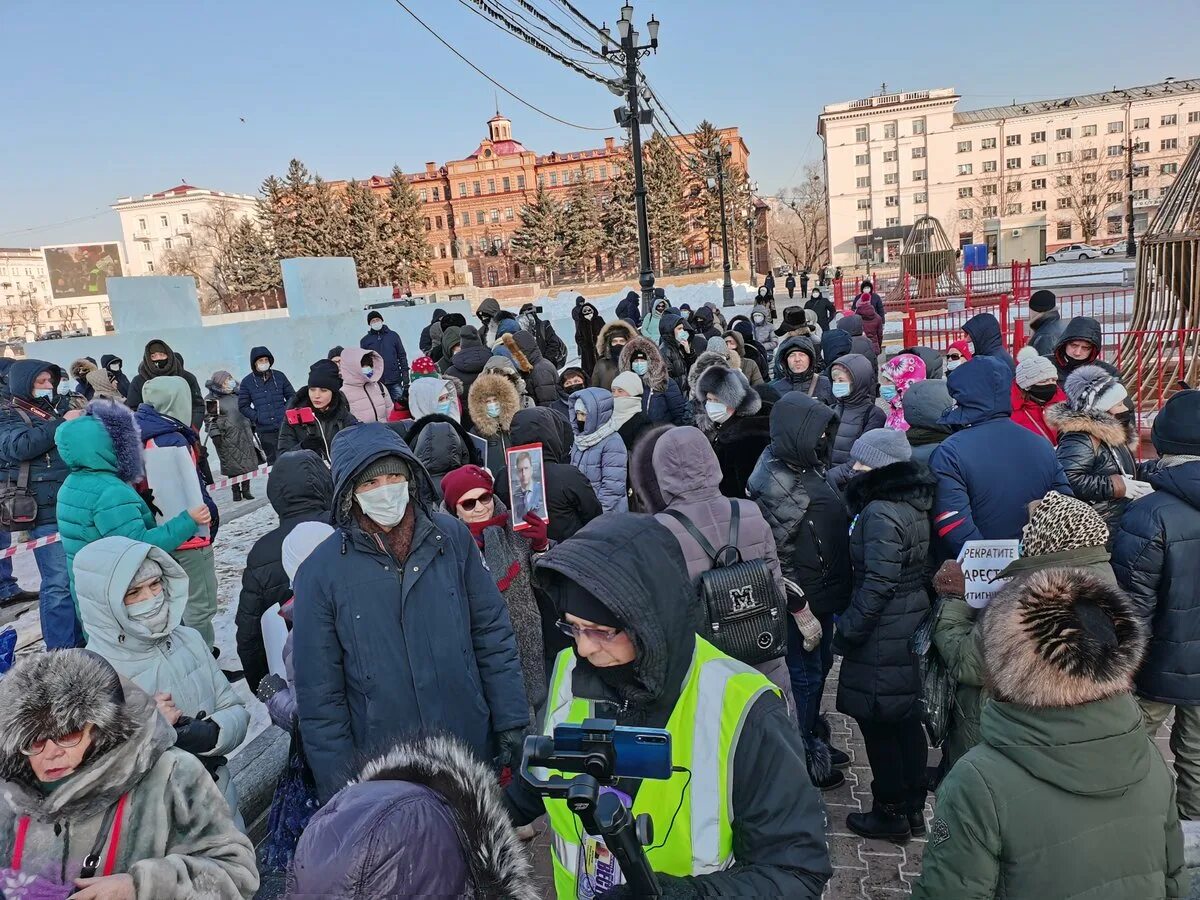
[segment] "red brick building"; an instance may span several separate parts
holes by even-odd
[[[603,196],[607,183],[616,178],[625,151],[613,137],[606,137],[602,148],[538,155],[513,138],[511,121],[498,113],[487,122],[488,135],[468,157],[442,164],[427,162],[424,171],[407,175],[422,201],[426,228],[433,259],[434,289],[465,283],[467,271],[475,285],[482,287],[534,282],[533,272],[509,256],[509,240],[520,224],[520,208],[532,199],[540,182],[561,201],[581,176],[581,167]],[[703,269],[710,265],[710,240],[699,223],[692,223],[686,241],[686,258],[679,261],[680,268]],[[746,171],[749,152],[736,128],[719,129],[722,141],[732,147],[732,162]],[[374,175],[364,183],[376,191],[387,192],[391,179]],[[735,221],[730,223],[731,240],[746,241]],[[690,150],[684,137],[674,137],[673,141],[684,155]],[[607,272],[613,260],[600,260]]]

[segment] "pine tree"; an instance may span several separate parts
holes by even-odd
[[[307,209],[308,216],[307,223],[311,233],[312,249],[309,255],[336,257],[350,256],[350,226],[345,202],[335,194],[329,184],[317,174],[312,181],[310,199]]]
[[[658,260],[657,270],[661,273],[677,266],[686,233],[687,205],[685,193],[687,184],[677,154],[663,135],[656,133],[644,147],[644,173],[647,191],[647,213],[652,254],[656,255]]]
[[[742,221],[749,201],[748,179],[741,167],[731,163],[724,150],[719,131],[710,121],[702,120],[690,141],[695,150],[689,154],[688,161],[691,201],[689,205],[691,214],[702,224],[707,234],[710,247],[719,245],[721,240],[721,214],[720,189],[716,183],[709,187],[708,178],[717,179],[718,168],[723,169],[726,225],[729,231],[731,262],[736,266],[740,257],[736,226]],[[712,258],[719,258],[719,251]]]
[[[636,269],[639,253],[636,223],[636,213],[631,156],[626,153],[615,166],[616,171],[610,183],[611,193],[603,206],[602,223],[605,238],[604,250],[622,271]]]
[[[544,269],[550,285],[554,284],[554,265],[562,251],[562,208],[546,191],[544,187],[539,186],[532,203],[524,205],[520,212],[521,223],[511,238],[510,247],[515,259],[525,265]]]
[[[355,261],[359,285],[363,287],[389,284],[388,261],[388,249],[384,242],[383,228],[387,215],[384,205],[375,193],[361,183],[351,180],[348,184],[343,200],[346,210],[348,228],[347,233],[347,249]]]
[[[239,293],[256,293],[282,287],[280,266],[267,235],[259,224],[248,218],[241,218],[230,235],[225,251],[225,265],[227,269],[227,280],[232,290]]]
[[[397,287],[405,287],[430,281],[433,276],[431,262],[432,254],[429,246],[419,199],[411,184],[397,164],[391,172],[391,183],[385,206],[386,217],[380,233],[385,255],[385,270],[391,284]]]
[[[562,257],[569,265],[581,271],[587,281],[597,255],[604,249],[605,237],[602,208],[598,200],[594,186],[585,169],[580,165],[578,176],[568,195],[562,218]]]

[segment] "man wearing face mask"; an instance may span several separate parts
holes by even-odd
[[[188,422],[194,430],[199,431],[205,415],[205,406],[199,383],[194,374],[184,368],[182,357],[171,349],[163,340],[153,339],[146,344],[142,361],[139,365],[137,375],[130,381],[128,391],[125,392],[127,406],[134,411],[143,403],[142,393],[145,383],[157,377],[168,376],[176,376],[184,378],[190,388],[191,400],[191,416]]]
[[[273,464],[277,455],[278,435],[285,416],[287,405],[296,392],[286,375],[274,369],[274,357],[266,346],[257,346],[250,351],[251,371],[241,380],[237,393],[238,408],[242,416],[251,422],[268,463]]]
[[[572,395],[587,387],[587,377],[581,368],[574,366],[565,368],[557,379],[556,391],[557,395],[556,400],[547,407],[569,423],[573,416],[573,404]]]
[[[836,309],[831,301],[826,297],[821,289],[815,287],[804,304],[804,308],[816,313],[818,324],[823,332],[829,330],[830,323],[836,314]]]
[[[442,730],[462,739],[480,758],[506,765],[519,758],[529,712],[513,630],[505,605],[465,523],[435,510],[433,487],[413,452],[388,427],[371,422],[341,434],[333,441],[334,532],[301,566],[295,578],[294,651],[296,698],[300,729],[321,802],[326,802],[353,774],[356,760],[390,749],[398,740],[421,731]]]
[[[130,386],[130,381],[123,371],[123,359],[114,355],[106,354],[101,356],[101,363],[100,367],[121,397],[127,397]]]
[[[409,366],[404,346],[399,334],[389,329],[384,322],[382,314],[377,310],[372,310],[368,315],[369,332],[360,339],[360,349],[374,351],[382,358],[384,365],[382,381],[393,401],[400,399],[408,388]]]
[[[231,686],[199,632],[181,624],[189,592],[187,573],[164,550],[123,537],[111,536],[87,545],[74,559],[75,582],[81,614],[88,635],[87,648],[103,657],[122,675],[154,698],[161,714],[175,729],[177,747],[193,754],[202,762],[224,793],[238,829],[246,829],[238,812],[238,795],[226,764],[227,758],[244,740],[250,720],[249,710]]]

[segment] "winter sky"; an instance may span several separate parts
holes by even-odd
[[[283,172],[294,155],[329,179],[384,174],[397,162],[407,171],[471,153],[494,110],[493,87],[429,35],[393,0],[210,0],[194,3],[5,0],[0,6],[0,82],[7,87],[0,151],[0,247],[118,238],[117,216],[107,208],[118,196],[147,194],[179,183],[254,194],[265,174]],[[987,5],[927,0],[914,4],[868,0],[851,4],[793,0],[637,0],[634,21],[639,29],[652,12],[662,21],[660,52],[646,61],[645,72],[678,124],[686,130],[703,118],[740,127],[751,152],[750,173],[765,194],[794,183],[803,162],[820,158],[815,118],[823,104],[869,96],[885,81],[890,91],[954,86],[967,109],[1200,75],[1193,40],[1200,18],[1196,0],[1096,0],[1082,5],[1023,0]],[[514,121],[514,136],[540,153],[598,146],[606,135],[621,137],[612,116],[619,99],[474,15],[472,0],[405,0],[408,6],[481,68],[532,103],[564,119],[601,130],[583,131],[548,120],[501,94],[498,105]],[[623,0],[573,0],[588,17],[613,24]],[[565,24],[562,0],[528,0]]]

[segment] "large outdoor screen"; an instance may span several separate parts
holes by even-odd
[[[102,297],[107,295],[106,282],[108,277],[118,277],[123,274],[118,243],[114,243],[43,247],[53,300]]]

